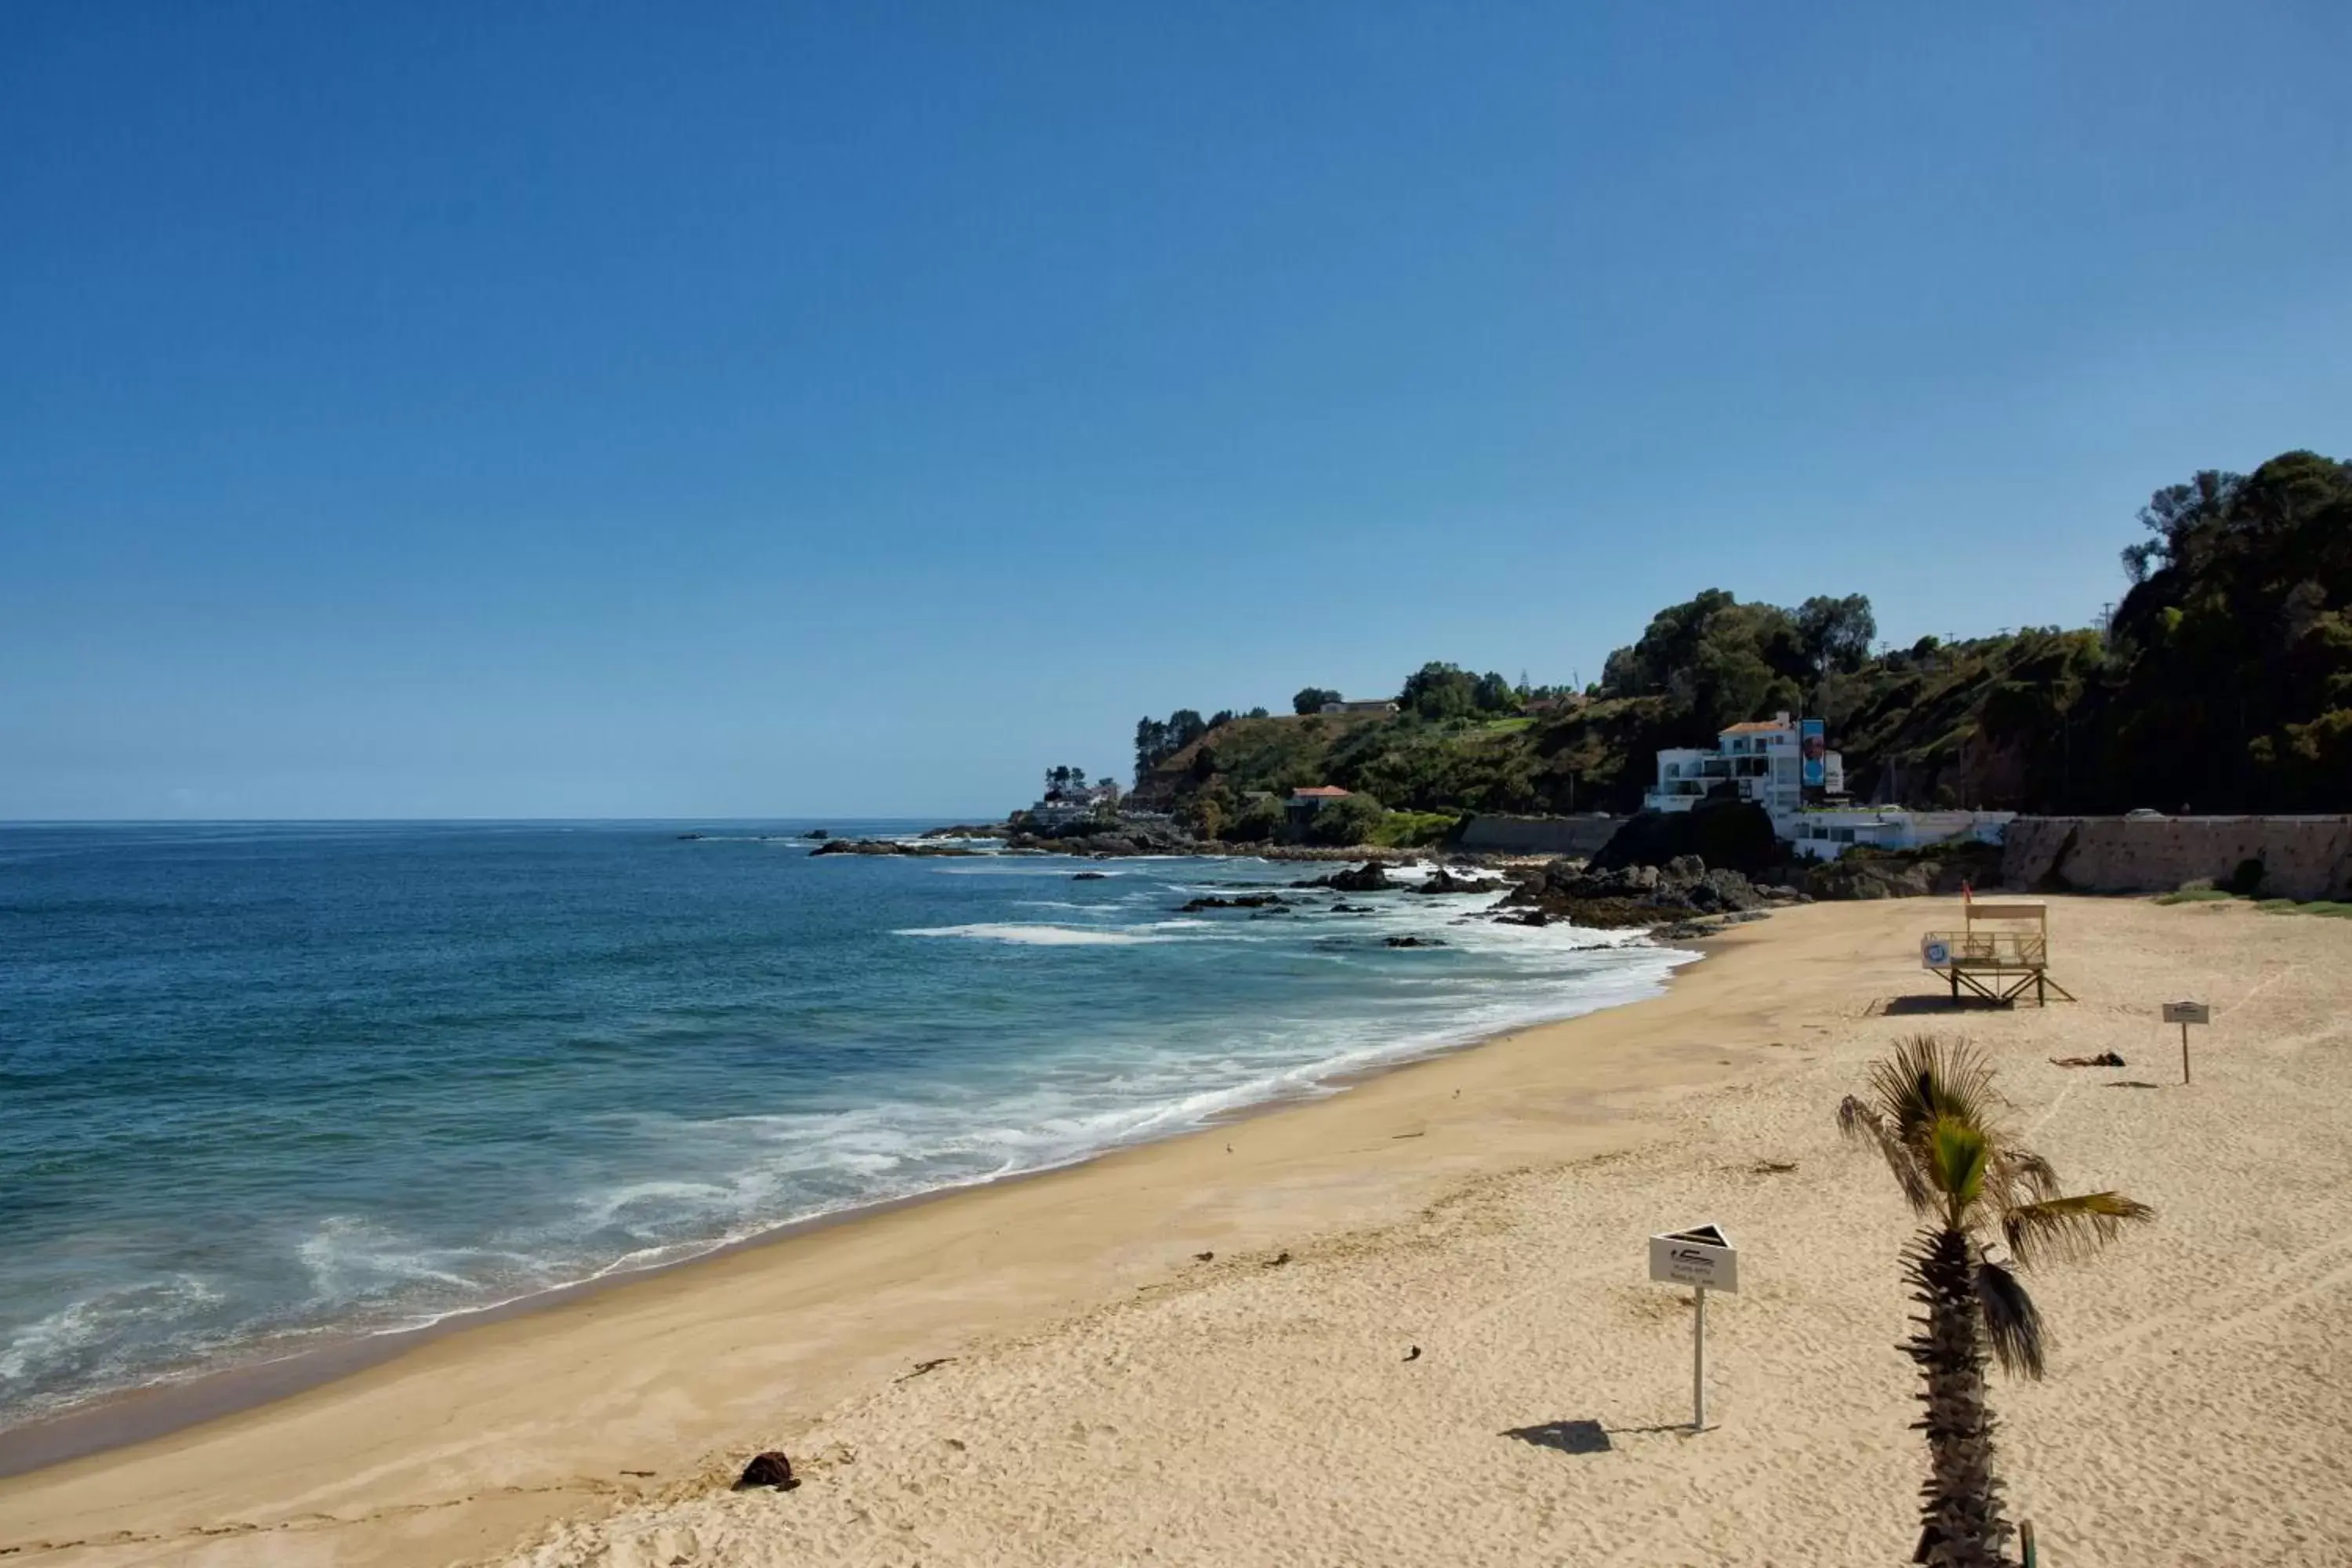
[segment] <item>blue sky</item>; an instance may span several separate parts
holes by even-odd
[[[139,5],[94,3],[0,9],[0,817],[965,814],[1013,805],[1048,762],[1122,772],[1139,714],[1270,704],[1309,682],[1377,694],[1426,658],[1586,680],[1661,605],[1712,585],[1766,600],[1867,592],[1888,637],[2090,620],[2124,585],[2116,558],[2148,491],[2203,466],[2246,468],[2284,448],[2352,449],[2352,121],[2340,99],[2352,6],[2314,5]]]

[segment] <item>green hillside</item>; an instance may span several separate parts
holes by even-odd
[[[2133,583],[2108,628],[2037,628],[1946,644],[1928,637],[1907,648],[1881,648],[1867,599],[1822,596],[1787,609],[1711,590],[1658,612],[1637,642],[1611,655],[1601,680],[1585,693],[1532,692],[1445,664],[1426,664],[1403,683],[1398,714],[1178,715],[1138,726],[1137,805],[1172,810],[1226,837],[1265,837],[1279,829],[1278,800],[1295,787],[1335,784],[1395,809],[1423,813],[1634,811],[1661,746],[1709,745],[1721,726],[1784,710],[1825,717],[1855,798],[1916,805],[2112,812],[2143,805],[2205,811],[2352,809],[2352,465],[2295,451],[2243,476],[2208,472],[2157,493],[2139,519],[2151,536],[2122,552]],[[1297,705],[1310,708],[1331,694],[1308,688]]]

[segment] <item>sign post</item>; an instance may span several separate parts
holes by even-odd
[[[2184,1085],[2190,1081],[2189,1028],[2191,1024],[2209,1025],[2210,1010],[2209,1004],[2189,1001],[2179,1001],[2163,1005],[2162,1020],[2168,1024],[2178,1023],[2181,1028],[2181,1048]]]
[[[1709,1223],[1679,1231],[1657,1234],[1649,1237],[1649,1271],[1652,1281],[1692,1286],[1694,1292],[1693,1393],[1693,1432],[1703,1431],[1706,1426],[1705,1368],[1706,1295],[1710,1289],[1738,1293],[1738,1254],[1727,1234],[1717,1225]]]

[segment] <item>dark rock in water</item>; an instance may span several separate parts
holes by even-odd
[[[1179,908],[1177,912],[1187,913],[1223,909],[1284,909],[1288,901],[1278,895],[1270,893],[1227,897],[1212,896],[1197,897]]]
[[[1496,922],[1521,926],[1540,928],[1549,924],[1551,917],[1540,908],[1530,908],[1506,911],[1495,917]]]
[[[782,1451],[767,1451],[756,1455],[747,1465],[734,1487],[736,1490],[767,1488],[782,1490],[794,1489],[800,1483],[793,1472],[790,1460]]]
[[[1406,935],[1387,937],[1383,945],[1392,949],[1402,948],[1412,949],[1442,947],[1448,945],[1441,939]]]
[[[993,829],[1013,847],[1081,856],[1115,857],[1192,854],[1201,851],[1201,842],[1169,824],[1122,820],[1115,824],[1103,821],[1079,821],[1049,832]]]
[[[865,856],[899,856],[923,858],[961,858],[979,856],[983,852],[962,847],[863,839],[830,839],[811,851],[812,856],[847,854]]]
[[[1370,860],[1359,867],[1320,878],[1296,882],[1292,886],[1327,888],[1336,891],[1359,892],[1393,890],[1402,885],[1388,878],[1381,863]]]
[[[829,839],[832,836],[827,828],[818,827],[811,830],[803,836],[810,839],[821,841]]]
[[[1108,879],[1109,874],[1097,871],[1082,871],[1073,875],[1071,879],[1075,881],[1085,881]]]
[[[706,836],[698,832],[688,832],[680,834],[675,836],[678,841],[699,841]]]
[[[1442,866],[1437,871],[1412,889],[1415,892],[1427,895],[1489,892],[1496,889],[1498,883],[1484,878],[1458,876]]]

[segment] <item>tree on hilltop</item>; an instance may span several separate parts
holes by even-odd
[[[1868,596],[1857,594],[1840,597],[1818,595],[1806,599],[1794,616],[1798,634],[1806,655],[1818,674],[1857,671],[1868,660],[1877,627]]]
[[[1433,722],[1465,718],[1476,709],[1476,679],[1455,664],[1433,660],[1407,678],[1398,700],[1401,709]]]
[[[1342,693],[1335,689],[1308,686],[1297,692],[1292,700],[1295,714],[1303,716],[1320,712],[1326,704],[1343,700]]]

